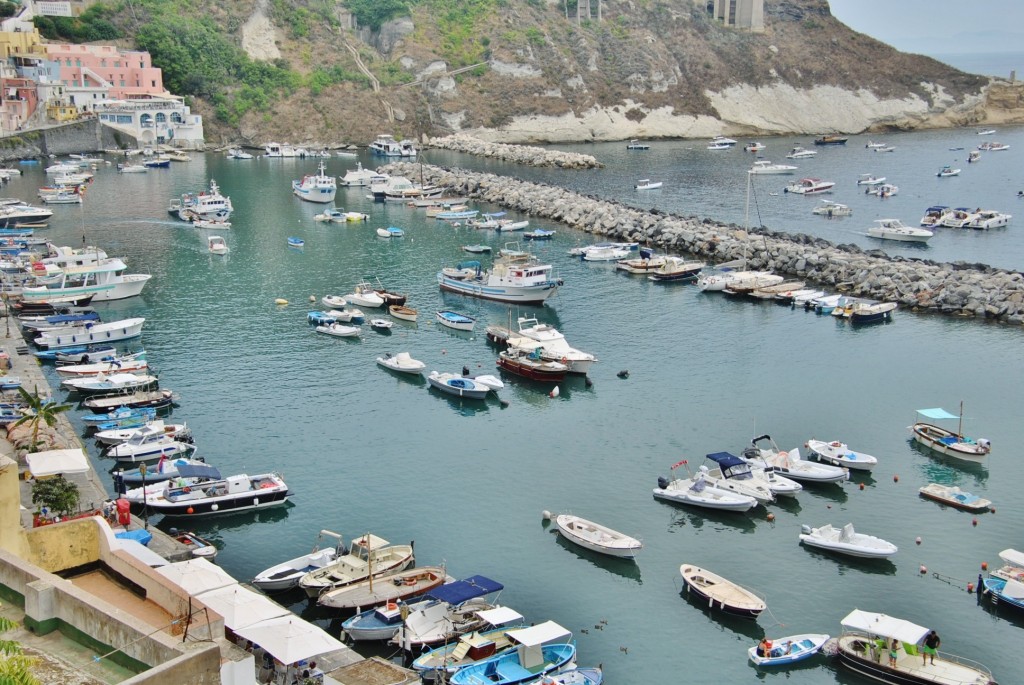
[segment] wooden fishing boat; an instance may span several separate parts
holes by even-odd
[[[398,319],[415,322],[418,316],[418,312],[416,309],[402,305],[394,304],[388,307],[388,311],[391,316]]]
[[[991,501],[961,490],[958,486],[949,486],[936,483],[931,483],[919,489],[919,494],[928,499],[957,508],[973,512],[982,512],[988,510],[991,506]]]
[[[376,578],[372,576],[366,580],[329,590],[321,594],[317,601],[318,605],[336,609],[356,609],[361,610],[417,596],[440,586],[444,583],[446,576],[444,566],[412,568]]]
[[[616,557],[633,559],[642,548],[642,544],[639,540],[604,526],[571,514],[560,514],[554,520],[560,534],[568,540],[586,549]]]
[[[926,419],[936,420],[959,419],[958,428],[954,431],[920,420],[914,423],[910,428],[914,440],[920,444],[942,454],[972,461],[981,461],[991,450],[990,440],[983,438],[976,439],[962,435],[963,417],[963,403],[961,402],[959,415],[954,415],[941,408],[917,409],[917,414]]]
[[[710,609],[717,609],[729,614],[745,618],[755,618],[766,609],[766,603],[754,593],[708,570],[689,564],[681,564],[680,569],[686,593],[694,595],[705,602]]]

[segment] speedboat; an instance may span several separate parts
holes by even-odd
[[[678,478],[658,477],[658,487],[653,490],[654,498],[710,509],[745,512],[759,504],[758,500],[751,496],[716,487],[709,483],[703,470],[696,477]],[[685,459],[672,466],[672,471],[686,463]]]
[[[346,552],[340,535],[328,530],[321,530],[311,552],[273,566],[258,573],[252,581],[253,585],[266,592],[288,590],[297,587],[300,579],[307,573],[325,567]],[[325,536],[337,540],[336,546],[320,548],[321,541]]]
[[[873,323],[891,320],[892,312],[896,310],[898,305],[894,302],[853,302],[849,307],[848,317],[852,323],[857,324]]]
[[[191,453],[195,449],[195,445],[190,442],[185,442],[168,434],[163,430],[162,421],[160,426],[156,427],[152,424],[148,427],[143,427],[129,439],[111,447],[105,452],[105,456],[113,457],[121,462],[139,463],[173,458]]]
[[[975,212],[973,218],[964,225],[964,228],[978,229],[985,230],[993,228],[998,228],[1007,226],[1012,216],[1007,214],[991,210],[981,210]]]
[[[732,144],[719,141],[713,141],[708,144],[706,149],[711,150],[727,150],[732,148],[736,144],[732,142]]]
[[[958,430],[954,431],[920,420],[914,423],[910,428],[914,441],[944,455],[975,461],[979,461],[985,458],[991,450],[990,440],[983,438],[976,439],[962,435],[963,409],[961,402],[960,416],[954,415],[941,408],[920,409],[916,412],[923,418],[935,421],[940,420],[959,419]]]
[[[758,152],[765,149],[766,147],[763,143],[759,142],[750,142],[743,147],[744,151],[749,152]]]
[[[375,288],[369,282],[364,282],[356,285],[353,293],[346,294],[344,298],[347,302],[357,306],[362,306],[374,308],[380,307],[384,305],[384,299],[377,293]]]
[[[719,145],[726,147],[731,147],[736,145],[737,141],[722,135],[715,135],[710,142],[710,144]]]
[[[820,651],[830,636],[826,634],[804,634],[773,639],[767,643],[767,653],[761,653],[758,645],[748,649],[748,657],[757,666],[769,666],[786,665],[807,659]]]
[[[932,206],[927,208],[925,213],[920,221],[920,226],[928,228],[932,228],[942,226],[945,218],[952,210],[947,206]]]
[[[931,631],[912,622],[873,612],[854,610],[841,621],[845,632],[836,641],[837,655],[842,665],[872,681],[897,685],[995,685],[995,680],[991,672],[981,664],[946,653],[927,666],[922,663],[924,641]],[[895,650],[896,666],[890,666],[887,656],[894,640],[904,648]]]
[[[346,173],[340,180],[341,185],[349,187],[356,186],[369,186],[376,182],[381,183],[386,182],[388,176],[362,167],[361,162],[358,162],[355,170],[350,169]]]
[[[662,187],[663,182],[653,182],[649,179],[640,179],[634,187],[635,190],[647,190],[658,189]]]
[[[785,156],[786,158],[793,159],[798,159],[814,157],[818,152],[814,150],[809,150],[799,146],[797,146],[792,148],[791,152]]]
[[[898,194],[900,187],[887,183],[869,185],[865,190],[865,194],[870,195],[875,195],[881,198],[889,197]]]
[[[560,534],[568,540],[586,549],[616,557],[633,559],[642,548],[642,544],[639,540],[594,522],[569,514],[562,514],[555,516],[554,521]]]
[[[357,326],[348,326],[337,322],[325,325],[320,325],[315,327],[316,332],[337,337],[358,337],[360,334],[360,328]]]
[[[161,420],[154,420],[137,427],[132,427],[109,429],[99,431],[93,436],[99,443],[109,446],[128,442],[144,431],[161,432],[175,440],[183,442],[193,442],[192,432],[186,424],[168,424]]]
[[[64,377],[81,377],[96,376],[102,373],[125,372],[133,372],[149,368],[144,351],[139,353],[108,357],[98,362],[86,364],[69,364],[56,367],[57,375]]]
[[[767,608],[764,600],[751,591],[717,574],[697,566],[684,563],[679,567],[686,593],[693,594],[700,599],[702,604],[712,609],[717,609],[734,616],[755,619]]]
[[[387,352],[383,356],[376,359],[376,364],[393,371],[421,376],[425,369],[425,363],[411,357],[408,352],[401,352],[395,355]]]
[[[648,280],[661,282],[670,281],[696,280],[701,271],[706,267],[706,263],[686,260],[679,257],[670,256],[663,258],[662,266],[648,272]]]
[[[626,148],[628,150],[649,150],[651,145],[641,143],[636,139],[632,139],[627,143]]]
[[[189,477],[195,477],[201,473],[209,473],[209,479],[218,479],[222,477],[217,470],[200,459],[187,457],[177,457],[168,459],[161,459],[154,465],[148,465],[143,475],[141,465],[137,468],[119,468],[113,472],[115,485],[119,479],[125,485],[138,486],[144,484],[153,484],[173,479]],[[120,488],[114,487],[119,492]]]
[[[905,226],[899,219],[877,219],[874,226],[867,229],[867,235],[872,237],[889,240],[908,242],[926,242],[934,236],[934,232],[925,228],[911,227]]]
[[[815,178],[804,178],[797,182],[789,185],[784,188],[784,192],[805,195],[822,193],[831,191],[836,182],[825,181]]]
[[[443,392],[463,398],[483,400],[492,389],[487,385],[475,379],[451,373],[432,371],[427,378],[431,386]]]
[[[773,163],[767,160],[757,160],[748,171],[749,174],[760,175],[775,175],[792,174],[798,167],[791,165]]]
[[[840,529],[834,528],[829,524],[816,528],[805,525],[801,526],[800,543],[840,554],[862,558],[886,558],[895,554],[898,550],[897,546],[885,540],[872,536],[855,532],[852,522],[847,524]]]
[[[529,352],[517,347],[511,347],[500,352],[496,363],[499,368],[509,373],[540,382],[559,382],[563,380],[568,372],[568,366],[558,361],[547,361],[541,358],[540,349],[534,349]]]
[[[957,508],[973,512],[982,512],[988,510],[991,506],[991,501],[961,490],[958,486],[951,486],[935,483],[930,483],[919,489],[919,494],[928,499]]]
[[[378,577],[403,570],[415,562],[412,545],[392,545],[388,541],[373,534],[368,533],[353,541],[348,554],[342,554],[333,561],[320,568],[309,571],[300,578],[298,585],[302,587],[308,597],[317,597],[327,590],[361,581],[373,576]]]
[[[958,168],[954,168],[949,165],[944,165],[936,174],[936,176],[941,178],[946,177],[956,176],[960,174],[961,170]]]
[[[330,309],[340,309],[345,307],[347,303],[346,299],[344,297],[336,295],[329,294],[323,296],[321,299],[322,304]]]
[[[775,452],[767,457],[762,457],[766,463],[774,468],[776,473],[796,481],[808,483],[839,483],[849,480],[849,470],[841,467],[806,461],[800,458],[799,447],[785,452]]]
[[[171,481],[165,481],[163,489],[154,492],[140,488],[129,491],[123,495],[136,510],[147,509],[168,517],[193,517],[234,513],[239,511],[268,508],[285,504],[291,493],[282,478],[276,472],[251,476],[243,474],[228,477],[224,479],[207,481],[181,486],[171,485]]]
[[[224,255],[229,252],[229,248],[223,237],[219,236],[209,236],[208,241],[208,249],[211,254]]]
[[[841,136],[829,134],[831,135],[824,135],[814,140],[814,145],[845,145],[849,138]]]
[[[588,250],[582,254],[582,260],[590,262],[611,261],[619,261],[629,256],[630,250],[626,248],[611,246],[607,246]]]
[[[819,460],[838,466],[842,466],[852,470],[872,470],[876,465],[878,459],[874,456],[850,450],[846,444],[838,441],[824,441],[812,439],[805,443],[812,455]]]

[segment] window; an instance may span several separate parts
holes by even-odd
[[[82,66],[81,61],[80,59],[76,58],[75,63],[76,63],[75,66],[80,67]]]
[[[126,84],[124,79],[121,79],[120,82],[120,87],[124,88]]]
[[[165,124],[167,120],[165,113],[159,111],[156,115],[155,119],[158,124]]]
[[[157,86],[157,84],[155,80],[154,80],[152,81],[151,82],[151,87],[156,88]]]
[[[116,122],[122,124],[131,124],[133,120],[131,115],[125,115],[116,115]]]
[[[115,68],[120,68],[121,66],[121,62],[119,61],[115,61],[114,64]]]
[[[102,67],[106,67],[107,65],[107,61],[104,57],[103,59],[102,57],[100,65]]]
[[[153,125],[153,116],[147,113],[140,116],[140,126],[144,128],[151,128]]]
[[[178,112],[172,112],[170,118],[171,122],[177,124],[181,124],[183,120],[182,115]]]
[[[69,67],[71,66],[71,60],[70,58],[66,58],[66,62],[65,65]]]

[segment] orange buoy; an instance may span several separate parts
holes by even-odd
[[[769,522],[773,522],[775,520],[775,516],[774,513],[768,513],[766,518]]]
[[[188,507],[185,513],[192,514],[194,513],[194,509],[192,507]]]
[[[921,565],[920,568],[920,573],[923,574],[927,573],[927,569],[925,565]]]
[[[976,517],[972,519],[972,526],[975,526],[975,528],[978,524],[978,520]]]
[[[864,482],[859,484],[859,489],[863,491],[865,488]]]
[[[967,591],[969,594],[973,594],[974,588],[974,584],[972,583],[968,583],[967,586]]]
[[[983,561],[981,564],[981,569],[983,570],[987,570],[988,566],[987,562]]]

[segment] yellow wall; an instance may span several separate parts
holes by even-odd
[[[99,560],[99,529],[92,519],[86,518],[35,528],[27,533],[30,549],[30,554],[27,560],[51,574],[77,567]]]
[[[7,550],[21,558],[27,558],[29,547],[21,524],[19,475],[17,463],[6,456],[0,456],[0,547]]]
[[[46,57],[46,51],[41,42],[41,37],[37,30],[29,32],[0,32],[0,55],[5,59],[13,54],[24,55],[38,55],[42,57]]]

